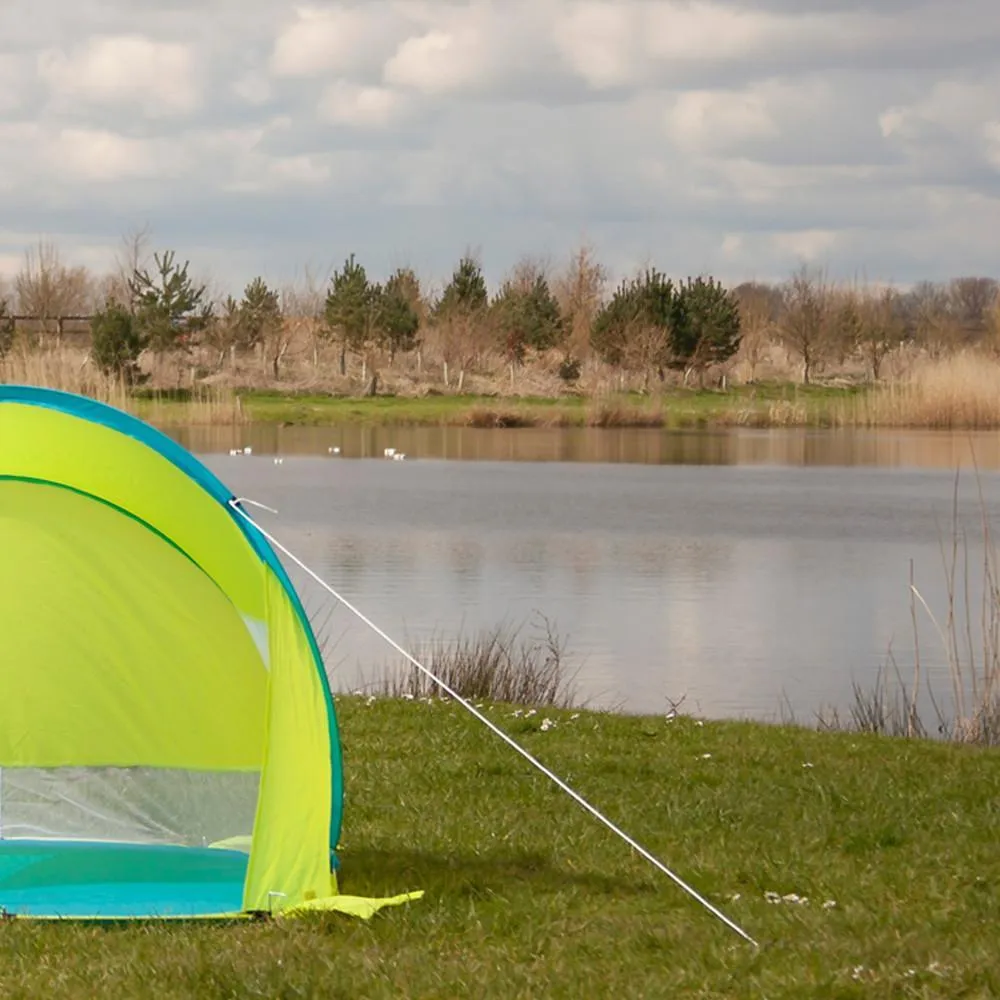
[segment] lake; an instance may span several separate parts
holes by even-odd
[[[941,544],[950,544],[956,471],[960,468],[957,522],[967,536],[974,650],[980,652],[978,599],[983,556],[980,495],[990,518],[1000,509],[1000,434],[788,431],[671,432],[652,430],[514,430],[256,427],[171,429],[239,494],[278,509],[278,516],[258,511],[259,521],[391,635],[418,653],[434,637],[450,639],[508,621],[533,634],[532,615],[545,615],[565,642],[578,693],[594,706],[663,713],[673,704],[706,717],[796,718],[809,723],[821,707],[849,708],[853,683],[870,686],[892,656],[908,683],[915,663],[909,580],[912,566],[918,592],[941,621],[949,610]],[[354,690],[399,660],[391,650],[294,570],[307,607],[319,622],[335,690]],[[926,610],[917,608],[922,666],[940,700],[950,706],[948,660]],[[387,446],[407,453],[405,462],[384,459]],[[252,445],[253,456],[229,456],[229,448]]]

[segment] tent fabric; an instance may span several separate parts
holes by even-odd
[[[231,506],[237,499],[212,473],[173,440],[123,411],[71,394],[24,386],[0,386],[0,795],[0,908],[26,890],[10,886],[11,845],[27,844],[35,873],[67,869],[65,845],[96,827],[115,830],[118,847],[149,851],[177,872],[198,862],[200,848],[226,852],[209,856],[209,870],[231,852],[198,842],[197,806],[183,822],[170,817],[170,794],[179,805],[187,792],[203,796],[226,786],[238,792],[239,808],[217,817],[211,833],[218,842],[250,845],[228,860],[226,900],[238,882],[240,912],[292,910],[337,895],[334,854],[342,823],[343,789],[341,751],[332,696],[315,637],[291,581],[265,538]],[[139,811],[131,792],[142,784],[122,777],[164,775],[147,786],[170,790],[157,818],[151,797]],[[67,885],[42,878],[28,908],[34,916],[56,907]],[[114,867],[115,851],[98,838],[101,851],[74,855]],[[215,901],[191,889],[189,915]],[[36,837],[43,834],[51,856],[40,864]],[[102,888],[103,909],[117,906]],[[90,818],[74,829],[71,816]],[[124,876],[112,885],[136,887]],[[28,839],[10,839],[20,829]]]

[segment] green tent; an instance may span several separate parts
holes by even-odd
[[[240,510],[237,499],[209,470],[173,440],[118,409],[75,395],[33,387],[0,386],[0,909],[13,916],[94,918],[207,917],[285,913],[320,907],[365,914],[385,901],[358,901],[338,894],[336,851],[342,820],[343,790],[338,724],[320,652],[299,598],[272,547]]]

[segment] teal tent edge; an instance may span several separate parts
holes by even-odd
[[[332,693],[317,640],[300,599],[277,555],[264,536],[245,518],[232,509],[232,503],[238,499],[214,473],[190,452],[166,434],[132,414],[89,397],[54,389],[28,385],[4,384],[0,386],[0,403],[9,402],[51,409],[87,420],[131,437],[156,452],[188,476],[225,508],[261,559],[272,569],[287,594],[307,637],[326,702],[333,764],[329,844],[331,852],[336,852],[342,826],[344,793],[342,748]]]

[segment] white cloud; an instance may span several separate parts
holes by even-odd
[[[935,82],[923,97],[910,103],[890,106],[879,118],[883,135],[907,139],[917,139],[936,132],[945,131],[955,135],[975,133],[996,114],[1000,104],[1000,75],[990,80],[943,80]]]
[[[200,72],[192,47],[183,44],[155,41],[140,35],[97,36],[68,52],[62,49],[46,49],[38,55],[38,74],[48,84],[58,109],[74,108],[80,103],[115,106],[137,105],[145,115],[183,115],[197,110],[201,100]]]
[[[787,20],[770,14],[713,3],[695,2],[691,3],[656,3],[645,5],[637,12],[641,26],[640,30],[646,52],[656,60],[706,60],[717,62],[754,54],[764,45],[777,41],[790,27]]]
[[[260,105],[265,104],[273,97],[273,90],[267,77],[260,73],[250,72],[234,80],[231,86],[232,92],[243,101],[251,105]]]
[[[128,138],[107,131],[87,129],[68,129],[59,133],[50,144],[51,169],[89,181],[104,182],[136,178],[163,177],[171,171],[163,159],[161,144]]]
[[[488,68],[484,59],[480,37],[475,32],[455,33],[435,30],[403,41],[384,67],[384,79],[389,84],[413,88],[430,96],[456,90],[478,81]]]
[[[745,92],[721,91],[689,91],[679,94],[667,114],[667,131],[678,145],[692,151],[710,152],[730,149],[749,139],[772,138],[779,134],[778,126],[769,107],[769,101],[765,93],[751,89]]]
[[[392,89],[375,86],[360,86],[340,79],[326,88],[319,107],[321,117],[334,124],[368,127],[379,127],[387,125],[397,114],[402,105],[400,95]]]
[[[825,255],[835,246],[838,238],[838,233],[832,230],[820,229],[807,229],[803,230],[776,233],[772,237],[773,244],[782,255],[790,255],[808,262],[812,262]]]
[[[629,4],[614,3],[609,0],[586,0],[577,4],[564,7],[562,15],[556,19],[553,30],[555,44],[568,66],[591,86],[596,89],[618,86],[636,80],[639,55],[638,25]]]
[[[863,269],[905,279],[995,268],[995,231],[1000,203],[1000,6],[993,0],[885,0],[877,5],[848,0],[466,0],[176,0],[171,2],[36,0],[32,5],[0,4],[0,211],[12,232],[79,232],[78,247],[105,240],[109,217],[166,226],[179,244],[218,248],[219,260],[287,275],[329,252],[329,219],[338,218],[338,238],[377,263],[405,249],[424,272],[446,273],[465,245],[482,245],[487,272],[497,274],[525,252],[563,257],[584,232],[615,271],[644,258],[680,274],[718,264],[730,277],[780,275],[805,256],[850,274]]]
[[[996,170],[1000,173],[1000,120],[995,120],[985,124],[982,130],[983,138],[986,145],[986,154],[989,161]]]
[[[295,13],[295,18],[278,36],[269,63],[271,73],[277,77],[316,77],[331,73],[340,73],[356,69],[363,64],[377,40],[377,28],[369,8],[338,5],[331,7],[297,7]]]
[[[24,60],[12,55],[0,54],[0,115],[7,115],[20,109],[24,99],[25,82],[27,75]]]

